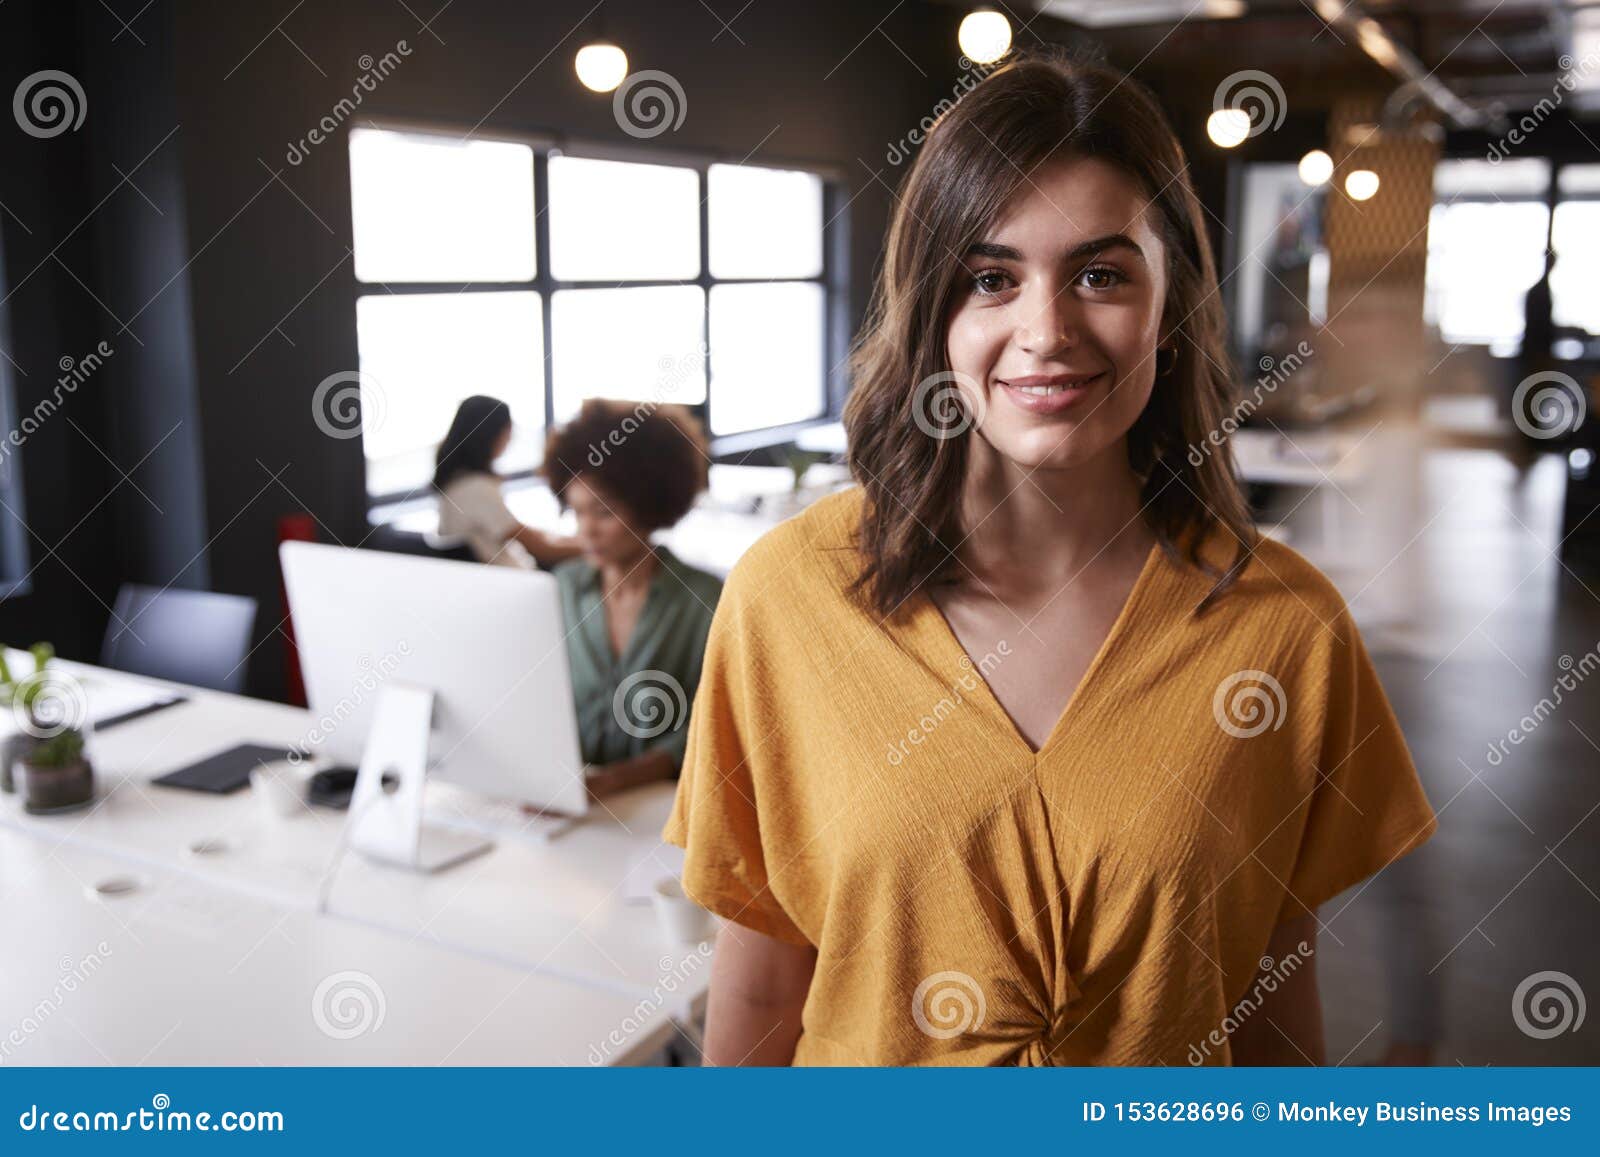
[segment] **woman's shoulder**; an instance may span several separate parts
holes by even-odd
[[[1331,638],[1347,643],[1353,627],[1347,602],[1333,581],[1301,553],[1282,541],[1263,535],[1251,545],[1235,583],[1214,603],[1216,612],[1238,629],[1267,633],[1285,641],[1313,645]],[[1233,560],[1236,540],[1230,535],[1218,534],[1208,543],[1203,555],[1214,566],[1225,567]],[[1208,575],[1190,579],[1199,593],[1208,592],[1213,581]]]
[[[594,565],[581,555],[561,561],[550,569],[550,574],[563,589],[575,590],[596,580],[597,570]]]
[[[497,497],[501,495],[501,479],[496,475],[483,471],[471,470],[458,473],[448,481],[442,489],[442,493],[447,496],[458,496],[464,494],[492,493]]]
[[[724,581],[716,575],[687,563],[665,547],[657,547],[658,555],[663,565],[677,581],[678,588],[686,592],[703,605],[713,606],[720,596]]]

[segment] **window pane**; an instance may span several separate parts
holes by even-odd
[[[1585,194],[1600,193],[1600,164],[1565,165],[1560,171],[1558,182],[1558,190],[1563,194]]]
[[[709,251],[711,274],[715,277],[814,277],[823,271],[823,188],[821,179],[811,173],[734,165],[711,165],[708,175]]]
[[[1425,320],[1437,325],[1445,342],[1493,343],[1514,351],[1523,331],[1523,299],[1527,290],[1543,273],[1548,210],[1538,202],[1459,202],[1434,205],[1430,216],[1426,277]]]
[[[558,421],[572,417],[585,397],[606,397],[697,405],[705,400],[705,360],[703,356],[704,296],[698,286],[621,289],[587,289],[556,292],[552,301],[553,410]]]
[[[719,286],[711,290],[710,318],[713,394],[710,411],[712,432],[721,435],[818,417],[824,412],[824,293],[820,285],[806,283]]]
[[[1595,293],[1594,272],[1600,265],[1600,201],[1572,201],[1559,204],[1555,211],[1552,246],[1558,258],[1551,273],[1552,319],[1555,325],[1578,327],[1590,333],[1600,333],[1600,294]]]
[[[531,147],[514,143],[354,128],[349,136],[356,277],[363,281],[511,281],[531,279],[535,274],[533,156]]]
[[[543,440],[543,335],[539,294],[530,292],[473,292],[465,293],[362,296],[357,303],[358,339],[363,392],[363,431],[369,494],[389,494],[426,484],[432,472],[434,452],[464,397],[486,393],[504,400],[512,406],[515,425],[512,444],[498,465],[502,471],[526,468],[537,462]]]
[[[549,162],[552,276],[564,280],[688,279],[700,274],[699,179],[694,169],[608,161],[553,155]]]
[[[1464,159],[1438,161],[1434,171],[1434,195],[1438,201],[1449,201],[1458,196],[1477,196],[1492,195],[1504,198],[1519,196],[1544,197],[1549,183],[1550,166],[1547,160],[1536,158],[1517,158],[1493,163],[1486,160]]]

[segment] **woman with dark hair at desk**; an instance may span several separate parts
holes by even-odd
[[[527,567],[548,566],[577,555],[579,548],[573,540],[552,536],[521,523],[506,505],[498,476],[493,473],[493,462],[505,452],[512,435],[512,413],[505,401],[477,394],[462,400],[450,427],[437,450],[433,487],[439,495],[439,534],[464,539],[480,562]]]
[[[694,698],[712,616],[721,591],[721,580],[682,562],[664,546],[649,541],[652,534],[678,523],[707,484],[709,456],[700,423],[680,407],[594,399],[584,403],[577,417],[549,435],[543,471],[559,501],[575,514],[583,557],[556,568],[568,634],[568,648],[583,758],[590,765],[589,788],[595,799],[632,786],[676,777],[684,754],[689,707]]]

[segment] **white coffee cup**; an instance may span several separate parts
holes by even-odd
[[[697,944],[712,938],[716,930],[715,918],[686,895],[678,878],[673,875],[656,881],[652,888],[652,901],[662,932],[671,943]]]
[[[298,815],[303,807],[304,792],[302,783],[291,767],[284,763],[258,765],[250,773],[251,791],[258,801],[264,816],[271,820],[281,820]]]

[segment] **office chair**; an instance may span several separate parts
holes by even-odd
[[[119,590],[112,619],[107,628],[100,659],[102,666],[127,672],[235,693],[243,692],[257,601],[248,597],[199,591],[125,584]]]

